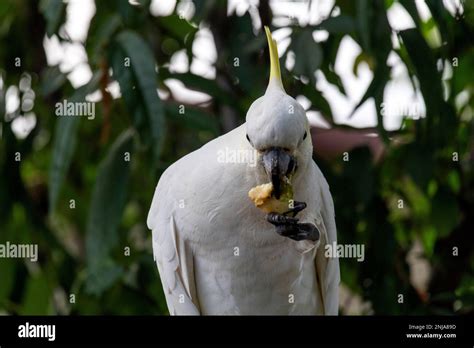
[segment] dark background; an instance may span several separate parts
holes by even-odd
[[[0,231],[0,243],[38,243],[40,252],[39,262],[0,258],[0,314],[167,314],[167,309],[151,249],[151,235],[146,226],[146,218],[158,177],[172,162],[243,122],[249,105],[265,91],[269,69],[266,41],[260,26],[253,24],[249,13],[227,15],[226,1],[195,1],[191,19],[180,18],[177,8],[168,16],[151,16],[148,1],[95,1],[95,11],[84,44],[93,76],[84,86],[74,87],[58,65],[48,65],[44,45],[44,37],[56,37],[60,43],[71,42],[64,28],[68,5],[60,0],[1,0],[0,5]],[[290,72],[281,63],[285,88],[290,96],[304,95],[310,102],[309,110],[319,111],[331,129],[314,128],[315,159],[328,180],[334,197],[339,242],[365,244],[365,262],[341,258],[341,314],[449,314],[474,312],[474,173],[474,96],[474,2],[467,1],[452,14],[441,0],[426,0],[432,16],[428,21],[421,19],[413,0],[336,1],[330,16],[318,24],[302,26],[293,18],[287,26],[292,29],[290,47],[279,55],[294,53],[295,63]],[[331,107],[323,94],[315,87],[317,69],[343,94],[347,92],[334,68],[339,46],[344,36],[350,36],[362,49],[356,64],[367,64],[375,76],[359,105],[372,98],[377,108],[378,126],[372,129],[357,129],[334,122]],[[381,108],[385,87],[392,75],[386,59],[392,50],[400,57],[410,74],[414,88],[422,93],[426,108],[426,117],[416,120],[406,118],[399,129],[387,131],[383,128]],[[215,78],[209,79],[192,73],[169,71],[171,56],[183,49],[191,63],[193,59],[192,47],[199,24],[210,28],[216,48]],[[64,100],[81,101],[95,91],[101,91],[94,120],[78,117],[55,117],[55,104]],[[204,104],[183,103],[173,92],[158,96],[155,90],[170,91],[165,81],[172,78],[182,82],[187,88],[207,93],[212,99]],[[386,12],[395,3],[401,4],[412,18],[416,28],[399,31],[391,29]],[[11,123],[33,111],[37,122],[24,138],[13,131]],[[253,7],[260,22],[274,29],[272,7],[263,0]],[[21,101],[14,110],[6,111],[8,89]],[[311,35],[314,30],[325,30],[330,34],[326,40],[316,43]],[[442,44],[434,48],[429,39],[431,30],[437,30]],[[121,96],[115,98],[108,87],[114,80],[119,83]],[[444,65],[452,64],[452,76],[443,78]],[[131,162],[123,161],[123,152],[131,152]],[[130,58],[130,67],[124,67],[124,58]],[[185,114],[179,114],[179,105],[185,105]],[[344,151],[348,152],[350,161],[343,161]],[[21,153],[21,161],[15,161],[16,153]],[[455,102],[462,94],[464,103]],[[232,64],[239,57],[239,67]],[[21,66],[14,64],[21,57]]]

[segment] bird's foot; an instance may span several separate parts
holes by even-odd
[[[274,225],[276,228],[276,232],[280,235],[298,241],[305,240],[318,241],[320,238],[320,232],[314,224],[308,223],[299,223],[297,218],[275,213],[269,213],[267,216],[267,221]]]
[[[294,217],[301,211],[304,210],[307,206],[308,205],[304,202],[302,202],[294,201],[291,209],[290,209],[286,212],[282,214],[284,215],[288,215],[292,214],[293,218]]]

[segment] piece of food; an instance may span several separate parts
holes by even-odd
[[[291,210],[293,202],[293,191],[292,186],[289,180],[285,176],[285,180],[283,180],[281,194],[279,199],[277,199],[272,195],[273,191],[273,185],[271,182],[253,187],[248,193],[250,199],[254,202],[255,206],[267,213],[277,213],[281,214]]]

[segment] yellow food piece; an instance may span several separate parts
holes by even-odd
[[[254,202],[255,206],[261,209],[267,213],[273,212],[281,214],[290,210],[293,202],[293,192],[291,184],[287,181],[282,183],[282,192],[279,199],[277,199],[272,195],[273,189],[273,183],[268,183],[256,186],[250,189],[248,193],[249,198]]]

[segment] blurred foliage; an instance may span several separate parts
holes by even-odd
[[[150,1],[98,1],[84,45],[93,75],[87,84],[75,89],[59,66],[48,66],[43,45],[45,35],[66,43],[71,41],[64,28],[68,7],[62,0],[4,0],[0,2],[0,163],[2,182],[0,189],[0,243],[39,243],[39,263],[0,258],[0,311],[13,314],[150,314],[168,313],[151,250],[151,235],[146,226],[146,217],[158,176],[177,159],[243,122],[249,104],[264,92],[268,69],[265,36],[253,28],[250,14],[227,16],[226,1],[195,1],[193,18],[185,19],[175,10],[171,15],[159,17],[150,15]],[[383,159],[375,164],[367,147],[352,149],[348,163],[339,158],[329,163],[315,157],[329,181],[335,201],[339,242],[366,244],[365,263],[341,259],[341,270],[344,286],[371,303],[372,314],[434,314],[473,313],[474,309],[474,122],[474,2],[465,0],[463,9],[451,14],[440,0],[426,0],[432,18],[423,20],[412,0],[337,0],[329,16],[317,25],[299,26],[295,20],[289,22],[291,43],[283,58],[292,52],[296,61],[291,71],[283,69],[284,82],[289,95],[305,95],[311,103],[310,110],[319,110],[333,128],[351,128],[333,123],[331,108],[324,95],[315,86],[317,69],[329,83],[345,95],[345,88],[334,68],[341,40],[348,35],[363,49],[353,65],[355,74],[360,64],[367,64],[375,76],[358,106],[374,98],[378,117],[377,132],[386,144]],[[398,131],[386,132],[381,108],[386,84],[392,77],[387,60],[392,51],[399,56],[408,70],[414,87],[422,93],[428,116],[417,120],[406,118]],[[215,79],[169,70],[172,55],[181,51],[193,62],[193,44],[200,27],[210,28],[218,52]],[[64,100],[81,101],[97,90],[101,94],[94,119],[54,116],[55,104]],[[413,288],[407,256],[416,240],[422,244],[423,252],[416,257],[426,260],[433,270],[426,290]],[[185,105],[185,116],[180,113],[180,104],[164,82],[171,78],[182,82],[186,87],[209,94],[212,102],[201,105]],[[417,27],[398,32],[390,27],[386,11],[396,3],[403,5]],[[27,114],[24,99],[34,98],[35,127],[25,138],[15,136],[11,122]],[[261,1],[256,13],[262,23],[270,26],[274,14],[266,1]],[[21,104],[13,111],[6,112],[6,93],[16,86]],[[313,40],[314,30],[327,30],[329,37],[319,43]],[[108,87],[116,80],[122,96],[114,100]],[[397,303],[398,294],[404,294],[404,304]],[[156,92],[157,87],[164,91],[162,99]],[[75,294],[75,303],[70,303],[70,294]],[[125,154],[130,154],[130,162],[124,161]],[[14,161],[19,152],[22,161]]]

